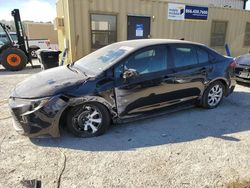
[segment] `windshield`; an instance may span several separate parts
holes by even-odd
[[[120,43],[116,43],[100,49],[90,54],[75,62],[74,66],[80,69],[85,72],[85,70],[94,74],[95,75],[96,75],[102,72],[117,62],[117,60],[118,60],[130,53],[133,49],[132,47],[121,45]]]
[[[4,45],[5,44],[10,43],[10,42],[9,38],[8,38],[6,33],[4,29],[3,29],[1,25],[0,26],[0,47]]]

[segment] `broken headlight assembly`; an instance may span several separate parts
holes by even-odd
[[[10,108],[15,112],[16,111],[20,112],[17,114],[22,115],[26,115],[35,111],[41,108],[46,105],[49,102],[49,98],[33,99],[26,99],[14,98],[10,98],[9,101]]]

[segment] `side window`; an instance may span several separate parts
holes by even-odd
[[[155,55],[155,50],[151,49],[153,50],[146,51],[139,54],[135,56],[135,58],[136,60],[141,59],[148,57],[151,57]]]
[[[125,61],[124,68],[127,69],[135,69],[140,75],[143,74],[152,73],[166,70],[167,66],[167,50],[165,46],[163,45],[159,46],[150,47],[145,49],[140,50]]]
[[[105,46],[109,44],[111,44],[117,41],[117,17],[116,15],[98,14],[92,14],[90,15],[91,25],[91,31],[90,29],[91,35],[91,48],[94,49],[98,49]]]
[[[172,47],[172,52],[176,68],[183,67],[191,65],[196,65],[198,64],[196,52],[194,48],[190,45],[175,45],[173,46]]]
[[[209,62],[209,56],[208,52],[203,49],[199,47],[195,48],[197,49],[197,52],[198,60],[200,64]]]

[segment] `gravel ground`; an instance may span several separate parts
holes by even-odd
[[[238,85],[234,93],[223,101],[217,109],[211,110],[196,108],[185,110],[151,119],[114,126],[104,135],[100,137],[87,139],[76,138],[64,131],[61,138],[30,139],[17,134],[12,126],[12,122],[8,110],[7,99],[10,91],[17,83],[32,74],[40,71],[40,69],[33,69],[29,67],[23,71],[13,73],[5,71],[0,66],[0,176],[0,187],[23,187],[22,182],[26,180],[39,179],[42,183],[42,188],[65,187],[77,188],[82,187],[177,187],[191,188],[210,187],[227,187],[228,183],[236,181],[250,181],[250,86]]]

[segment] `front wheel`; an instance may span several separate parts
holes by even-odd
[[[106,107],[101,104],[92,102],[94,103],[87,103],[76,106],[72,108],[69,112],[67,116],[67,126],[70,132],[79,137],[81,137],[85,138],[90,137],[99,136],[105,133],[108,128],[110,124],[110,115]]]
[[[8,48],[3,51],[0,56],[1,62],[3,66],[6,70],[13,71],[18,71],[23,69],[26,65],[28,61],[28,59],[24,52],[21,50],[17,48],[11,47],[12,48]]]
[[[215,108],[220,104],[223,99],[225,91],[225,87],[220,81],[216,81],[209,85],[205,91],[202,98],[202,106],[206,108],[211,109]]]

